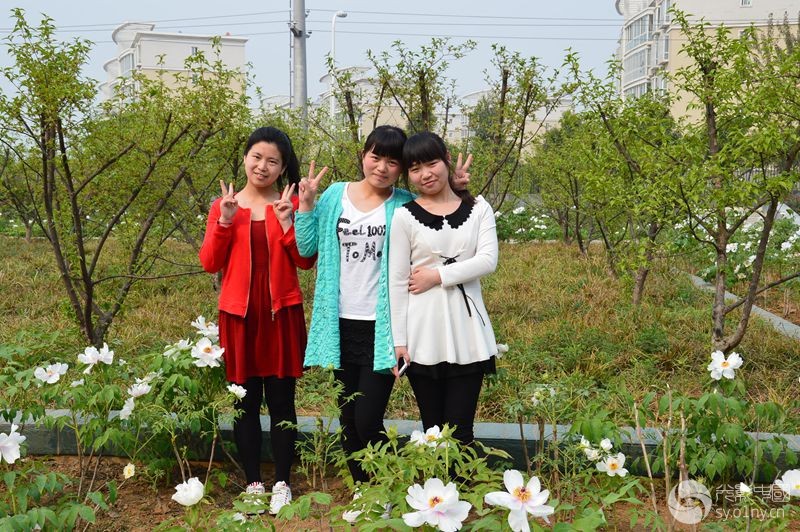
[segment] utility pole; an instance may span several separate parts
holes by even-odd
[[[292,20],[290,26],[290,30],[292,34],[293,49],[293,62],[292,81],[293,85],[292,98],[292,108],[300,108],[304,124],[307,117],[307,81],[306,58],[306,39],[307,37],[305,19],[306,19],[305,0],[292,0]]]

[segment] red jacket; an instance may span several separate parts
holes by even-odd
[[[228,313],[244,317],[247,313],[251,275],[250,229],[251,209],[239,208],[231,225],[226,227],[219,224],[221,199],[217,199],[212,205],[209,213],[204,240],[199,253],[200,261],[204,270],[210,273],[223,272],[219,301],[219,309]],[[307,269],[313,268],[317,256],[306,258],[300,256],[296,246],[294,225],[285,234],[269,203],[265,208],[266,231],[269,250],[269,286],[273,314],[284,307],[303,303],[296,267]],[[299,202],[295,195],[292,200],[295,210]]]

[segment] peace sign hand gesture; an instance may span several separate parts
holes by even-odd
[[[323,177],[328,171],[327,165],[315,176],[315,161],[310,162],[308,177],[304,177],[300,181],[298,190],[299,194],[299,211],[306,212],[313,210],[314,203],[319,185]]]
[[[468,154],[466,161],[462,163],[462,153],[459,153],[458,156],[453,178],[454,189],[461,190],[466,189],[469,183],[471,174],[468,172],[473,160],[472,154]]]
[[[282,228],[286,232],[292,224],[292,220],[291,216],[293,211],[293,206],[291,200],[291,198],[295,188],[295,184],[290,184],[285,187],[279,199],[273,202],[273,210]]]
[[[232,181],[227,188],[224,181],[220,180],[222,196],[220,204],[221,214],[219,220],[219,222],[225,225],[231,224],[239,207],[237,201],[234,196],[234,190]]]

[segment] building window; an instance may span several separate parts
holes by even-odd
[[[127,53],[120,58],[120,74],[122,77],[126,77],[130,76],[133,70],[134,64],[134,57],[133,53]]]
[[[667,24],[670,22],[671,16],[669,9],[671,5],[671,0],[664,0],[661,6],[663,17],[662,23]]]
[[[649,63],[650,48],[646,47],[632,54],[624,59],[623,66],[623,82],[627,84],[629,82],[639,78],[645,77]]]
[[[649,40],[651,36],[652,15],[645,15],[635,20],[625,28],[625,33],[626,49],[631,49]]]
[[[191,55],[193,55],[197,54],[199,49],[198,48],[197,46],[192,46],[191,49]]]
[[[669,59],[669,37],[668,35],[664,35],[662,42],[662,51],[663,49],[662,59],[665,61]]]
[[[743,7],[752,7],[752,0],[740,0],[740,6]]]
[[[645,82],[636,85],[636,86],[626,89],[624,93],[625,98],[636,98],[640,97],[648,92],[650,88],[649,82]]]

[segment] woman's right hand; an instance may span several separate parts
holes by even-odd
[[[220,209],[221,213],[219,222],[226,225],[230,224],[233,222],[235,215],[239,208],[238,203],[234,196],[234,192],[233,182],[230,183],[229,187],[226,186],[223,180],[220,181],[222,196],[220,204]]]
[[[406,365],[410,364],[410,356],[406,346],[395,346],[395,353],[397,360],[397,365],[391,369],[392,372],[396,378],[399,378],[399,369],[400,365],[399,363],[401,359],[404,359]]]
[[[319,173],[315,174],[315,161],[311,161],[309,168],[308,176],[301,179],[299,183],[298,193],[299,199],[299,211],[306,212],[313,210],[314,204],[318,188],[323,176],[327,173],[329,167],[325,166]]]

